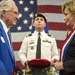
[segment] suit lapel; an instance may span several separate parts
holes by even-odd
[[[2,32],[2,37],[3,37],[8,49],[7,49],[13,61],[14,61],[14,57],[12,55],[11,49],[8,39],[4,30],[0,21],[0,28]]]

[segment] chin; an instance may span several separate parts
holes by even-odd
[[[17,23],[13,23],[13,26],[17,25],[15,24]]]
[[[65,24],[68,26],[70,26],[70,24],[68,23]]]

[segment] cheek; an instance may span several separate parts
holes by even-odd
[[[12,21],[12,17],[10,16],[8,16],[7,19],[7,21],[10,21],[8,22]]]
[[[71,18],[69,19],[70,23],[71,23],[75,22],[75,19],[73,18]]]
[[[10,15],[9,20],[13,20],[13,16],[11,16]]]
[[[46,23],[43,23],[44,27],[46,26]]]

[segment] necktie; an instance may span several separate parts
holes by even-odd
[[[41,58],[41,42],[40,33],[38,33],[38,35],[37,46],[36,57],[37,58]]]
[[[12,45],[11,36],[10,30],[9,32],[8,30],[8,35],[11,46]]]
[[[9,39],[10,43],[11,53],[13,58],[14,58],[13,49],[11,37],[10,29],[7,34],[8,34]]]

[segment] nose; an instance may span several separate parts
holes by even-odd
[[[16,17],[17,21],[19,19],[19,15],[17,15]]]
[[[39,24],[41,21],[42,20],[38,20]]]
[[[65,22],[66,18],[64,15],[64,20]]]

